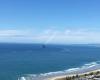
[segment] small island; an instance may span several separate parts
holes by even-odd
[[[42,45],[42,48],[46,48],[46,45]]]

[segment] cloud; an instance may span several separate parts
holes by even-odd
[[[100,39],[99,37],[100,33],[99,31],[87,30],[82,29],[80,30],[81,29],[74,30],[76,29],[70,30],[72,29],[68,29],[61,31],[63,30],[56,30],[48,29],[46,30],[37,31],[31,30],[0,30],[0,42],[18,42],[23,43],[21,42],[28,43],[45,43],[43,44],[54,43],[65,44],[82,43],[80,44],[85,43],[100,43]]]
[[[29,31],[27,30],[0,30],[0,42],[16,42],[21,43],[25,42],[23,43],[27,42],[31,42],[33,40],[29,38],[32,38],[30,37],[31,35]]]
[[[22,32],[17,30],[0,30],[0,37],[18,37],[23,36]]]

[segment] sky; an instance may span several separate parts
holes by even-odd
[[[96,43],[100,43],[100,4],[100,0],[0,0],[0,42],[17,43],[42,43],[47,44],[51,43],[58,44],[81,44]]]

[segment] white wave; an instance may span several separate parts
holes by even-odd
[[[22,78],[18,79],[19,80],[26,80],[25,77],[20,77]]]
[[[65,71],[71,72],[72,71],[76,71],[80,69],[81,68],[72,68]]]
[[[85,64],[85,66],[97,65],[98,64],[98,60],[97,62],[92,62],[88,64]]]
[[[81,69],[91,68],[96,66],[99,65],[97,62],[92,62],[88,64],[86,64],[80,68],[83,68]]]
[[[92,62],[88,64],[84,64],[83,66],[76,68],[71,68],[66,70],[53,72],[46,73],[36,74],[28,74],[25,76],[18,79],[19,80],[45,80],[45,78],[51,77],[55,76],[64,75],[77,72],[78,73],[84,72],[85,70],[85,72],[90,70],[94,70],[95,69],[100,68],[100,61],[96,61],[98,62]]]

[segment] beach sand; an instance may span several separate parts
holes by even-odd
[[[70,75],[66,75],[53,77],[51,78],[46,79],[48,80],[66,80],[66,77],[69,77],[77,75],[77,74],[72,74]],[[94,70],[87,72],[78,74],[79,75],[88,74],[92,72],[100,71],[100,69],[96,69],[98,70]]]

